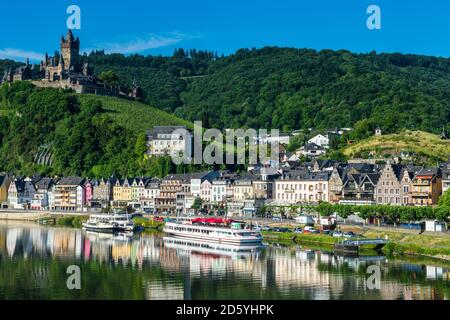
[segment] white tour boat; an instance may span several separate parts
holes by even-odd
[[[94,214],[90,215],[88,220],[83,224],[83,229],[93,231],[111,232],[118,231],[133,231],[135,226],[133,221],[129,217],[127,214],[112,213],[114,214]]]
[[[203,241],[216,242],[216,243],[240,245],[253,244],[261,244],[263,239],[260,231],[253,230],[247,227],[246,223],[242,222],[218,218],[178,218],[176,222],[167,222],[164,227],[164,232],[175,237],[179,237]]]

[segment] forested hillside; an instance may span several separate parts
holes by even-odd
[[[144,100],[150,104],[169,112],[182,105],[180,98],[180,94],[186,90],[187,84],[185,78],[205,74],[210,62],[217,59],[217,54],[212,52],[192,50],[188,51],[181,49],[177,49],[172,57],[155,56],[147,56],[137,55],[125,56],[121,54],[105,54],[101,51],[92,52],[90,55],[84,58],[88,62],[93,66],[94,72],[98,75],[105,71],[114,71],[119,77],[118,83],[125,88],[130,88],[135,79],[144,91]]]
[[[130,86],[135,77],[145,90],[147,102],[167,111],[175,110],[175,114],[188,120],[203,120],[208,127],[232,127],[278,128],[286,130],[315,127],[320,128],[341,126],[348,127],[358,127],[362,138],[372,133],[375,127],[379,126],[386,132],[394,132],[401,128],[415,129],[439,133],[445,125],[450,131],[450,59],[414,55],[392,54],[356,54],[346,51],[316,50],[267,47],[262,49],[243,49],[230,56],[222,57],[206,52],[186,52],[178,49],[173,57],[155,57],[108,55],[98,52],[90,55],[88,59],[97,71],[113,70],[119,74],[122,84]]]
[[[145,159],[146,145],[145,129],[150,129],[156,125],[191,125],[189,123],[152,107],[135,102],[117,98],[94,96],[80,96],[69,90],[36,88],[29,82],[16,81],[10,86],[6,84],[0,86],[0,171],[29,175],[36,173],[46,174],[96,176],[106,177],[115,174],[119,176],[136,176],[140,175],[163,176],[174,170],[182,170],[186,168],[174,168],[167,158]],[[43,163],[41,158],[48,158]]]

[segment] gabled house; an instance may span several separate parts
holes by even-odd
[[[31,208],[31,202],[35,193],[36,193],[36,189],[31,179],[31,178],[16,177],[10,185],[8,191],[8,198],[10,206],[15,209],[27,209]]]
[[[343,172],[341,168],[337,167],[335,167],[331,173],[330,175],[329,182],[329,202],[336,203],[338,203],[343,197]]]
[[[211,201],[212,185],[212,181],[206,179],[201,183],[200,188],[200,198],[205,202],[209,202]]]
[[[304,155],[304,156],[313,158],[315,157],[319,157],[325,154],[326,153],[326,149],[314,143],[308,143],[300,149],[299,154]]]
[[[147,179],[148,178],[141,177],[140,178],[136,178],[132,180],[132,186],[131,184],[132,190],[132,200],[136,202],[139,202],[143,200],[145,196],[145,187]]]
[[[328,149],[329,145],[329,138],[327,134],[327,136],[321,135],[323,134],[319,134],[308,140],[308,144],[315,144],[325,149]]]
[[[112,199],[113,191],[113,186],[116,182],[115,178],[106,179],[102,178],[93,182],[93,200],[97,201],[101,203],[104,205],[108,204]]]
[[[377,204],[390,205],[402,205],[402,178],[404,173],[401,166],[396,164],[391,164],[389,161],[381,170],[377,185],[375,191],[375,199]]]
[[[144,195],[144,199],[142,200],[142,204],[144,208],[148,208],[154,210],[155,208],[155,200],[160,194],[160,188],[161,180],[157,178],[150,178],[152,179],[147,179],[145,186]]]
[[[359,204],[371,204],[375,203],[375,191],[379,176],[377,173],[346,173],[343,183],[342,195],[342,199],[340,202]]]
[[[42,178],[35,183],[36,191],[31,202],[31,209],[36,210],[41,210],[49,208],[50,204],[49,193],[52,189],[55,183],[53,179],[51,178]]]
[[[210,182],[214,179],[220,175],[217,171],[207,171],[209,172],[193,173],[190,178],[191,187],[191,192],[194,197],[200,197],[201,199],[202,183],[206,181],[206,180]]]

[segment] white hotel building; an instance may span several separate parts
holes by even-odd
[[[302,171],[293,171],[283,175],[280,179],[275,180],[275,189],[274,194],[276,202],[288,204],[305,203],[316,203],[320,201],[329,202],[329,192],[328,173],[310,173]]]

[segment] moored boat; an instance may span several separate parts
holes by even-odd
[[[243,222],[226,219],[218,218],[178,218],[176,222],[167,222],[164,227],[163,231],[172,236],[196,240],[219,243],[240,245],[251,244],[261,244],[263,239],[261,232],[252,229]]]
[[[88,220],[83,224],[83,229],[91,231],[109,232],[122,231],[133,231],[135,227],[134,223],[127,214],[114,213],[112,214],[94,214],[90,215]]]

